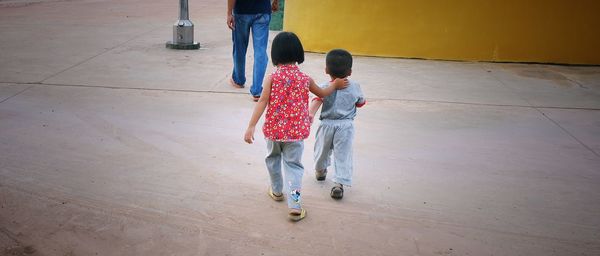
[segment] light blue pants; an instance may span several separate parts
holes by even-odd
[[[331,163],[331,157],[333,153],[335,168],[335,175],[332,177],[334,182],[347,186],[351,186],[352,184],[353,163],[352,148],[354,133],[353,120],[346,119],[344,120],[331,120],[323,119],[320,124],[316,134],[316,140],[314,148],[314,152],[315,170],[322,170],[328,168]]]
[[[301,209],[301,202],[300,191],[301,191],[304,168],[301,161],[304,145],[303,141],[291,142],[284,142],[272,141],[267,139],[267,155],[265,161],[270,176],[272,191],[276,193],[282,193],[285,186],[288,208]],[[282,177],[282,163],[283,167],[284,177]]]
[[[250,93],[255,96],[260,96],[262,91],[262,85],[268,62],[267,49],[269,30],[269,23],[271,18],[271,14],[255,14],[249,15],[239,14],[235,14],[235,29],[232,30],[233,54],[234,67],[233,69],[232,78],[237,84],[244,85],[246,81],[245,70],[246,58],[246,54],[249,41],[250,31],[252,35],[254,54],[253,76],[252,85],[250,89]]]

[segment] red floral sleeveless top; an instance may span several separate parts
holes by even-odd
[[[263,132],[266,138],[273,141],[279,141],[286,142],[303,140],[309,137],[310,131],[310,123],[308,113],[309,84],[310,82],[309,77],[300,71],[297,65],[280,65],[272,74],[272,82],[269,103],[263,128]]]

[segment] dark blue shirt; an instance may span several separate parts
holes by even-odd
[[[270,0],[237,0],[234,7],[234,13],[237,14],[254,14],[271,13],[271,4]]]

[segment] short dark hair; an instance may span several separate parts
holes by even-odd
[[[347,51],[343,49],[333,49],[327,53],[326,58],[326,66],[328,70],[330,75],[337,78],[344,78],[348,76],[350,71],[352,67],[352,55]]]
[[[277,34],[273,40],[271,50],[271,57],[273,65],[286,64],[295,62],[299,64],[303,63],[304,59],[304,50],[302,45],[298,37],[294,33],[290,32],[282,32]]]

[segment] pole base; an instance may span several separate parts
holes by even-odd
[[[166,48],[182,50],[193,50],[198,49],[200,48],[200,44],[197,42],[193,42],[192,44],[188,44],[174,43],[172,41],[168,41],[166,44]]]

